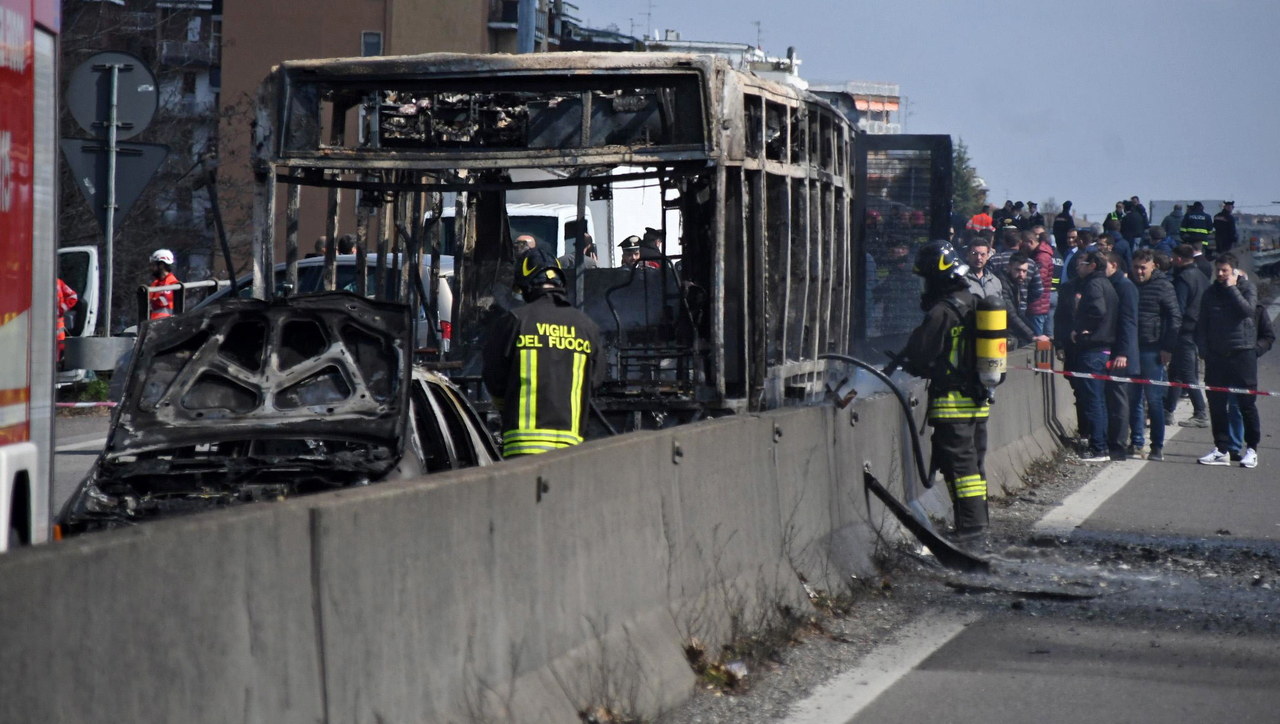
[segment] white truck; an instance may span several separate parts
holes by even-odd
[[[667,234],[666,254],[673,256],[680,255],[680,214],[674,209],[663,210],[661,189],[654,179],[612,183],[612,198],[588,201],[585,212],[589,233],[596,244],[599,266],[618,266],[622,259],[617,247],[628,235],[642,236],[646,228],[662,228],[665,213]],[[577,213],[576,190],[568,187],[552,187],[514,190],[508,193],[507,212],[513,239],[520,234],[532,234],[558,257],[573,253],[572,239]],[[453,221],[457,210],[448,195],[442,213],[442,250],[445,255],[453,255],[454,243]],[[543,181],[551,177],[548,171],[514,169],[511,174],[514,181]],[[615,169],[614,174],[623,174],[637,169]]]

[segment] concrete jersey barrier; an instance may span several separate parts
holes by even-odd
[[[858,399],[850,408],[794,408],[597,441],[569,451],[410,481],[389,483],[93,535],[0,558],[0,603],[10,622],[0,638],[0,721],[269,722],[566,722],[594,706],[650,717],[690,696],[695,682],[681,647],[695,637],[714,653],[727,638],[769,617],[775,603],[808,606],[800,575],[813,587],[839,593],[851,576],[872,574],[879,530],[900,536],[894,521],[862,489],[862,466],[936,515],[950,509],[943,484],[927,491],[902,478],[909,459],[907,422],[892,396]],[[993,495],[1017,490],[1025,464],[1056,449],[1049,421],[1067,387],[1041,375],[1010,373],[991,421],[988,469]]]

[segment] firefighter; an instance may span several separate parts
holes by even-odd
[[[153,279],[148,286],[155,287],[180,284],[179,280],[172,272],[172,268],[175,262],[174,254],[168,249],[158,249],[150,256],[150,266]],[[149,294],[150,319],[156,319],[170,317],[174,312],[174,290],[154,291]]]
[[[56,281],[57,301],[57,326],[56,330],[57,348],[57,359],[60,363],[64,354],[65,340],[67,336],[65,315],[78,303],[78,296],[74,289],[65,283],[60,277]]]
[[[913,271],[926,281],[920,304],[926,315],[924,321],[913,331],[902,354],[902,366],[909,373],[929,380],[928,422],[932,427],[933,470],[941,470],[948,485],[953,503],[957,539],[979,541],[988,526],[987,488],[984,461],[986,450],[990,395],[979,378],[976,357],[976,344],[978,301],[968,289],[965,278],[968,269],[949,242],[932,240],[917,252]]]
[[[602,378],[604,372],[597,325],[567,301],[562,270],[556,258],[544,250],[537,248],[526,251],[515,261],[515,287],[527,303],[511,311],[494,326],[485,345],[483,380],[501,413],[503,456],[508,457],[542,453],[582,443],[592,390]]]

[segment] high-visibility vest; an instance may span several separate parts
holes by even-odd
[[[988,214],[980,212],[980,213],[973,215],[966,225],[967,229],[973,231],[994,230],[993,221],[992,217]]]
[[[74,289],[59,278],[55,281],[57,285],[57,339],[60,343],[66,339],[65,314],[73,308],[78,302],[78,296]]]
[[[174,312],[174,294],[173,290],[151,292],[149,296],[150,312],[150,319],[156,319],[171,316]],[[181,283],[170,271],[163,277],[152,281],[150,286],[155,287],[173,285]]]

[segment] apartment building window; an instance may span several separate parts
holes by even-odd
[[[379,31],[364,31],[362,34],[361,55],[365,57],[376,56],[382,55],[383,49],[383,34]]]

